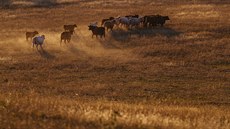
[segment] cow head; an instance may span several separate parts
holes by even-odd
[[[72,26],[77,27],[77,25],[75,24]]]
[[[89,26],[89,30],[95,30],[93,29],[97,28],[97,26],[89,25],[88,28]]]
[[[34,31],[34,33],[35,35],[39,34],[38,31]]]
[[[45,39],[45,35],[41,35],[42,38]]]
[[[164,16],[162,17],[166,20],[170,20],[168,16]]]

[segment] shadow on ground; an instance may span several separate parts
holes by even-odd
[[[38,51],[38,52],[42,58],[49,59],[54,59],[55,57],[55,56],[51,54],[47,51],[43,49],[39,50]]]
[[[155,36],[160,35],[168,37],[178,36],[178,35],[182,33],[170,28],[165,27],[161,28],[163,27],[159,28],[151,28],[145,29],[147,28],[134,29],[124,30],[122,29],[114,30],[111,32],[111,36],[114,40],[119,41],[125,41],[129,40],[133,36],[137,36],[141,37],[146,36]]]

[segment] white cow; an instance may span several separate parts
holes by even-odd
[[[120,16],[119,21],[120,24],[125,26],[128,27],[130,23],[129,19],[126,17],[121,17]]]
[[[136,26],[134,27],[136,27],[140,25],[143,21],[145,19],[141,18],[129,18],[129,25],[132,27]]]
[[[38,49],[38,45],[40,45],[40,46],[43,50],[42,45],[44,44],[45,36],[46,35],[40,35],[42,36],[38,36],[34,37],[32,43],[34,48],[34,46],[35,44],[37,49]]]

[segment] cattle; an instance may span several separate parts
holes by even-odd
[[[63,39],[65,44],[67,41],[69,43],[71,39],[71,37],[73,33],[73,31],[64,31],[66,32],[62,32],[61,34],[60,47]]]
[[[130,22],[129,19],[130,18],[124,17],[120,17],[118,18],[119,24],[120,24],[124,26],[128,27]]]
[[[132,27],[130,28],[135,27],[136,27],[140,25],[144,20],[143,18],[130,18],[129,21],[129,25]]]
[[[108,20],[110,21],[106,21],[104,24],[104,26],[107,30],[108,31],[110,29],[112,31],[116,22],[115,20]]]
[[[168,16],[154,15],[148,15],[150,16],[145,16],[144,19],[144,26],[146,27],[150,26],[148,27],[160,25],[163,26],[165,24],[166,20],[170,20]]]
[[[102,19],[101,24],[101,26],[105,24],[104,23],[107,21],[110,21],[116,19],[113,17],[111,17],[107,19]]]
[[[122,17],[117,17],[113,19],[114,21],[116,26],[119,26],[120,24],[120,18]]]
[[[103,35],[105,38],[105,28],[103,27],[99,27],[92,25],[87,26],[90,28],[88,29],[92,31],[92,39],[95,34],[97,38],[98,34],[102,39]]]
[[[74,34],[75,32],[75,28],[77,28],[77,25],[75,24],[71,25],[64,25],[63,27],[65,31],[70,31],[68,32],[73,31]]]
[[[154,23],[152,22],[151,21],[154,21],[154,17],[155,19],[157,15],[148,15],[144,16],[144,27],[149,27],[153,25],[151,24],[149,24],[151,23],[149,22]]]
[[[165,24],[166,20],[170,20],[168,16],[162,16],[158,19],[157,24],[160,24],[162,26]]]
[[[38,45],[40,45],[40,46],[43,50],[42,45],[44,44],[45,36],[46,35],[40,35],[42,36],[37,36],[33,38],[32,45],[33,43],[33,49],[35,44],[36,46],[37,50],[38,49]]]
[[[39,34],[38,31],[33,31],[35,32],[26,32],[26,39],[28,42],[29,37],[31,39],[38,34]]]

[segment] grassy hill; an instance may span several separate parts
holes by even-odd
[[[56,6],[35,7],[27,2],[4,9],[0,9],[0,87],[0,128],[118,128],[126,128],[169,129],[188,128],[209,129],[218,128],[225,129],[230,128],[230,42],[230,6],[228,1],[199,1],[195,3],[190,1],[170,3],[166,1],[161,2],[157,1],[106,1],[79,1],[75,0],[69,4],[59,0]],[[87,29],[90,23],[112,16],[123,16],[129,14],[138,14],[143,16],[149,14],[158,14],[170,16],[170,21],[167,21],[164,27],[156,27],[149,29],[142,28],[130,30],[123,28],[117,28],[112,32],[106,32],[106,39],[91,38],[91,32]],[[46,36],[44,51],[31,48],[31,41],[27,42],[25,38],[25,32],[35,30]],[[63,24],[78,24],[78,26],[70,44],[60,46],[60,35],[63,30]]]

